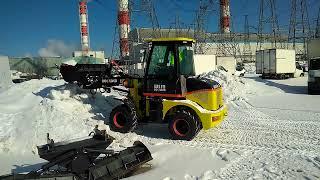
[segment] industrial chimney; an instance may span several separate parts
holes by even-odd
[[[88,52],[90,47],[89,46],[89,31],[88,24],[87,7],[87,1],[85,0],[80,0],[79,5],[79,12],[80,26],[81,40],[81,44],[83,53],[84,53]]]
[[[130,29],[130,25],[129,8],[129,4],[128,0],[118,0],[118,9],[119,7],[118,16],[119,31],[120,41],[120,45],[121,57],[124,58],[129,56],[129,49],[128,36]]]
[[[220,29],[221,33],[230,33],[230,1],[228,0],[220,0]]]

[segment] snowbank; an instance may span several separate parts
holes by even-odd
[[[218,82],[222,85],[225,98],[226,102],[228,103],[231,101],[241,100],[246,99],[247,94],[247,90],[245,81],[239,77],[230,74],[230,73],[223,71],[219,70],[215,70],[201,75],[202,78],[210,79],[214,80]]]
[[[104,125],[104,112],[109,114],[110,106],[103,98],[91,99],[87,93],[81,93],[80,89],[73,85],[64,85],[62,81],[58,81],[56,85],[48,85],[53,82],[45,79],[43,80],[33,80],[19,84],[0,94],[0,121],[2,124],[0,127],[0,153],[9,152],[25,153],[32,151],[36,153],[36,145],[46,144],[46,133],[50,133],[50,136],[57,141],[67,140],[79,137],[87,136],[92,129],[96,124],[100,125]]]
[[[255,63],[244,63],[244,67],[246,71],[247,74],[255,74],[256,72],[256,68]]]

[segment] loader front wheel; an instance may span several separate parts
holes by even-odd
[[[189,141],[193,139],[198,133],[201,129],[201,125],[199,121],[196,116],[191,113],[187,111],[183,110],[184,111],[179,111],[172,115],[169,120],[169,126],[168,124],[169,131],[173,139],[178,140],[185,140]]]
[[[126,105],[122,105],[115,107],[110,114],[109,123],[110,130],[117,132],[124,133],[130,132],[134,130],[137,125],[137,123],[138,119],[135,111],[134,108],[131,108]]]

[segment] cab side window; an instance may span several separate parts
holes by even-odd
[[[180,73],[183,75],[191,76],[195,75],[194,70],[193,55],[193,51],[189,48],[191,47],[185,46],[179,46],[178,51],[179,59]]]

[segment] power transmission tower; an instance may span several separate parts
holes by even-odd
[[[315,38],[320,38],[320,8],[319,8],[317,21],[316,24]]]
[[[258,33],[257,50],[262,50],[263,48],[263,44],[267,43],[271,43],[271,47],[269,48],[283,48],[283,43],[281,39],[281,36],[279,28],[278,19],[276,12],[276,1],[274,0],[260,0],[259,18]]]
[[[196,13],[195,26],[194,39],[196,40],[195,49],[195,53],[198,54],[204,54],[205,52],[204,48],[203,46],[207,39],[206,35],[207,29],[206,24],[207,26],[210,12],[211,11],[213,10],[213,0],[200,0],[199,3],[199,8]]]
[[[119,31],[119,27],[118,22],[116,19],[114,30],[113,41],[112,46],[111,57],[110,55],[111,60],[116,60],[120,59],[120,44]]]
[[[244,33],[244,40],[243,38],[244,45],[242,55],[242,60],[245,62],[251,62],[252,60],[252,52],[250,42],[250,33],[249,28],[248,15],[245,15]]]
[[[157,36],[156,31],[159,30],[160,32],[160,27],[156,13],[153,0],[141,0],[140,4],[141,8],[141,11],[146,13],[148,17],[152,27],[153,31],[152,37],[156,37]]]
[[[290,23],[288,39],[288,48],[292,48],[296,50],[296,55],[297,53],[298,58],[303,59],[306,57],[307,51],[307,43],[308,41],[311,37],[311,29],[310,27],[308,13],[306,0],[291,0],[291,10]],[[297,43],[303,43],[303,46],[297,46]]]

